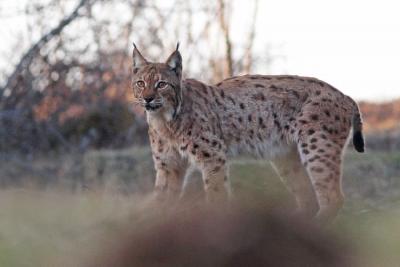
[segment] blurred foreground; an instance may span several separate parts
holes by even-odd
[[[20,189],[1,190],[0,199],[0,266],[159,266],[159,262],[170,263],[162,266],[197,266],[195,265],[175,265],[193,259],[207,266],[218,266],[209,263],[227,261],[228,266],[250,266],[238,264],[249,261],[249,255],[254,255],[256,259],[273,264],[267,266],[396,266],[400,259],[397,252],[400,245],[399,231],[400,214],[390,211],[369,210],[362,213],[347,211],[341,214],[337,221],[328,229],[322,230],[295,217],[274,212],[274,208],[247,203],[246,209],[235,208],[215,210],[208,210],[197,203],[189,202],[172,210],[150,205],[149,199],[102,192],[68,193],[59,190],[43,191]],[[143,264],[135,265],[139,260]]]
[[[318,253],[328,253],[328,258],[333,257],[340,262],[360,262],[360,266],[397,266],[400,259],[398,252],[400,245],[400,163],[400,152],[387,153],[370,151],[364,155],[348,153],[344,166],[344,188],[346,195],[346,203],[336,222],[327,229],[319,230],[311,225],[303,224],[300,219],[277,215],[275,210],[287,210],[294,207],[293,200],[269,166],[258,162],[251,162],[232,165],[231,173],[234,195],[248,208],[226,211],[221,215],[213,216],[213,211],[202,217],[201,201],[202,196],[200,179],[195,174],[189,185],[189,196],[183,201],[185,205],[172,211],[167,209],[151,206],[146,193],[151,190],[154,175],[150,154],[147,148],[136,147],[128,150],[118,151],[94,151],[81,155],[57,155],[21,160],[10,157],[4,158],[0,166],[3,188],[0,193],[0,266],[90,266],[97,259],[106,262],[114,257],[129,261],[133,260],[124,248],[140,254],[140,248],[149,248],[150,255],[168,260],[161,252],[163,246],[176,249],[176,258],[183,255],[181,243],[162,243],[168,241],[155,239],[151,232],[155,231],[166,238],[174,238],[166,233],[171,231],[181,236],[180,242],[188,242],[194,239],[214,247],[210,242],[217,242],[217,247],[225,242],[230,245],[236,238],[230,235],[262,236],[251,242],[261,242],[266,250],[271,251],[272,257],[263,259],[273,261],[280,255],[278,247],[285,250],[293,249],[292,254],[301,253],[306,261],[325,261]],[[214,219],[217,228],[210,229],[211,233],[220,231],[218,227],[229,230],[227,235],[213,241],[207,240],[210,236],[198,234],[197,230],[208,231],[209,224],[214,225]],[[299,246],[311,246],[315,244],[314,254],[297,250]],[[197,247],[192,243],[194,250],[209,253],[209,247]],[[267,228],[256,228],[257,222],[263,224]],[[239,246],[232,248],[235,252],[244,249]],[[203,259],[211,259],[207,256],[192,255]],[[174,221],[184,226],[174,228]],[[237,218],[249,218],[249,221],[242,221]],[[250,248],[260,248],[251,243]],[[152,246],[154,242],[162,247]],[[212,218],[210,223],[206,218]],[[149,243],[143,243],[147,238]],[[135,242],[141,245],[135,247]]]

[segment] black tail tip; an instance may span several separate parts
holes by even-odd
[[[356,131],[353,135],[353,141],[354,147],[357,152],[363,153],[365,151],[364,146],[364,139],[362,134],[361,131]]]

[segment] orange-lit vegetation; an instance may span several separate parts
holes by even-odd
[[[366,132],[400,131],[400,99],[396,100],[382,103],[376,103],[362,102],[359,104],[361,110],[363,114],[364,122],[364,128]]]

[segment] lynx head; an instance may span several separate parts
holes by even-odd
[[[167,113],[172,119],[179,113],[182,102],[181,80],[182,72],[182,59],[178,49],[180,44],[178,44],[175,51],[171,54],[165,63],[153,63],[146,60],[134,44],[133,57],[133,71],[132,84],[134,95],[137,100],[146,110],[148,114]]]

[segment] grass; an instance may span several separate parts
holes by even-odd
[[[70,193],[58,190],[40,191],[26,189],[1,190],[0,195],[0,266],[52,266],[57,261],[68,262],[95,253],[97,241],[100,241],[115,229],[122,225],[135,211],[136,198],[132,196],[124,196],[103,192],[92,192]]]
[[[54,188],[43,190],[21,188],[0,189],[0,266],[14,267],[37,266],[76,266],[85,259],[96,256],[99,246],[109,242],[108,238],[127,225],[134,227],[141,222],[147,212],[138,196],[130,194],[122,194],[115,191],[99,190],[95,191],[83,190],[73,191]],[[364,266],[400,266],[400,202],[399,185],[400,153],[372,153],[364,155],[350,154],[346,157],[344,184],[348,197],[344,208],[330,230],[348,239],[362,258]],[[268,199],[270,206],[282,202],[292,202],[291,197],[267,164],[253,163],[233,165],[231,170],[232,184],[236,194],[245,195],[247,200],[256,202]]]
[[[96,255],[99,244],[103,245],[108,242],[108,238],[128,224],[133,228],[142,220],[146,211],[137,204],[141,202],[135,197],[127,195],[123,196],[105,192],[93,192],[71,193],[59,191],[40,191],[11,189],[0,191],[0,266],[16,267],[31,266],[62,266],[76,266],[82,261]],[[334,232],[350,241],[357,252],[362,256],[365,266],[398,266],[400,259],[398,252],[400,248],[400,202],[397,210],[383,211],[375,211],[371,210],[360,213],[356,211],[352,212],[347,211],[342,213],[331,228]]]
[[[400,257],[399,253],[400,247],[400,203],[397,203],[397,208],[392,210],[371,210],[360,213],[354,212],[345,212],[340,215],[336,222],[335,229],[339,234],[346,235],[349,240],[352,240],[353,245],[360,253],[364,262],[363,266],[383,266],[387,267],[396,266],[400,266]]]

